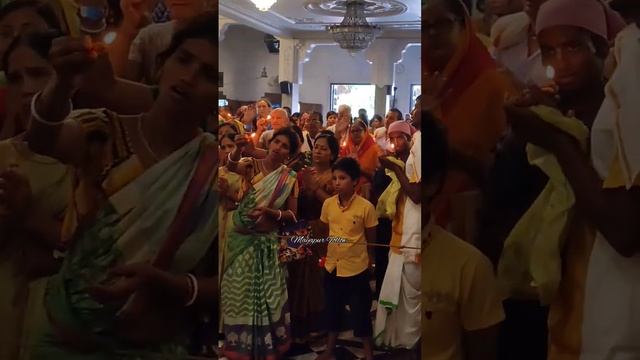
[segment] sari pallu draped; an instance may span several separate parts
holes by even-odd
[[[233,214],[233,227],[228,234],[225,266],[222,281],[221,292],[225,339],[223,354],[230,359],[277,359],[288,350],[291,342],[290,331],[290,314],[288,308],[285,268],[279,261],[278,254],[280,242],[276,231],[261,233],[252,230],[256,222],[247,215],[257,206],[267,206],[273,209],[281,209],[296,186],[297,181],[295,173],[283,165],[257,182],[242,200],[237,210]]]
[[[134,345],[122,336],[122,329],[116,321],[118,313],[126,303],[101,304],[89,295],[89,289],[93,286],[110,282],[107,276],[108,269],[125,264],[154,262],[167,237],[194,174],[205,153],[216,150],[214,137],[203,133],[109,196],[92,223],[79,228],[70,247],[60,272],[49,280],[45,297],[45,307],[49,321],[42,330],[32,353],[35,359],[46,358],[83,359],[145,358],[145,354],[185,354],[187,329],[181,322],[187,318],[186,314],[174,309],[175,316],[154,307],[163,300],[142,297],[146,309],[157,310],[157,319],[171,328],[160,341]],[[200,178],[207,186],[191,189],[198,191],[197,200],[184,227],[187,235],[170,262],[169,272],[186,273],[200,267],[206,260],[218,231],[217,196],[212,189],[218,167],[214,166]],[[148,324],[150,333],[154,333],[156,325]]]
[[[508,84],[498,70],[496,64],[483,44],[475,34],[471,19],[467,17],[466,25],[457,50],[443,72],[444,78],[448,79],[443,91],[444,97],[439,107],[434,110],[434,114],[442,121],[446,129],[450,147],[468,157],[484,163],[489,162],[491,154],[497,143],[506,130],[506,121],[503,109],[504,96],[508,89]],[[450,170],[447,175],[441,193],[433,202],[432,209],[440,225],[446,228],[452,221],[451,197],[464,192],[477,190],[477,186],[469,175],[459,170]]]

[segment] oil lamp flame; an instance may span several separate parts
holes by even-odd
[[[550,64],[546,69],[546,75],[549,80],[553,80],[555,77],[555,70]]]
[[[103,42],[108,45],[113,43],[115,40],[117,36],[117,33],[115,32],[108,32],[104,37]]]

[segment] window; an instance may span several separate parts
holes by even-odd
[[[421,84],[413,84],[411,85],[411,89],[410,108],[409,106],[410,111],[413,110],[414,106],[415,106],[415,102],[418,96],[421,95]]]
[[[346,104],[350,106],[354,117],[358,115],[358,110],[362,108],[366,110],[368,118],[371,118],[375,112],[375,85],[365,84],[331,84],[331,110],[336,111],[337,113],[339,105]]]

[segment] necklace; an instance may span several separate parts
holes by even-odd
[[[145,118],[144,114],[141,114],[138,118],[138,130],[139,134],[144,146],[146,147],[146,149],[150,154],[153,158],[155,162],[158,162],[159,160],[158,156],[156,154],[152,149],[145,136],[143,132],[142,123],[144,116]]]

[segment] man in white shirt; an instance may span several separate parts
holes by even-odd
[[[301,152],[306,152],[313,151],[314,142],[316,137],[320,131],[322,124],[322,114],[318,112],[314,112],[309,116],[309,120],[307,126],[307,130],[303,130],[303,137],[302,141]]]

